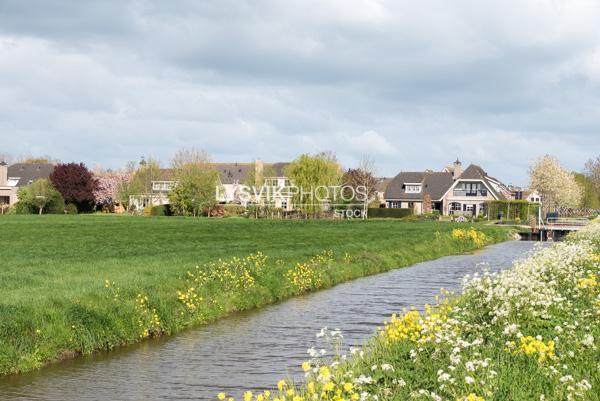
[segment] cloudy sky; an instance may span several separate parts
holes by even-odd
[[[544,153],[555,155],[570,169],[581,169],[585,161],[600,154],[600,0],[459,1],[291,0],[88,1],[0,0],[0,151],[15,154],[47,154],[60,159],[117,168],[146,154],[167,161],[178,148],[195,146],[207,149],[216,161],[287,161],[302,153],[333,149],[344,166],[352,166],[365,153],[376,159],[378,174],[391,176],[401,170],[438,169],[459,157],[464,163],[475,162],[507,183],[526,184],[528,161]]]

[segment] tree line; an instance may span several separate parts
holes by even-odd
[[[220,181],[219,172],[215,169],[209,153],[201,149],[189,148],[178,151],[170,161],[169,169],[162,169],[159,160],[152,158],[136,163],[130,161],[124,169],[117,171],[91,171],[84,163],[60,163],[48,156],[40,157],[29,156],[20,162],[38,163],[51,162],[56,164],[48,180],[38,180],[18,191],[19,201],[14,209],[18,213],[69,213],[99,211],[113,211],[119,207],[130,211],[132,196],[153,196],[152,182],[164,179],[176,183],[168,194],[171,212],[176,215],[189,216],[210,215],[217,202],[215,193]],[[300,155],[285,168],[284,174],[297,187],[314,189],[314,193],[300,192],[292,194],[292,202],[297,211],[307,216],[317,215],[329,204],[349,204],[367,211],[370,202],[378,203],[375,197],[379,180],[376,176],[373,160],[365,156],[356,167],[344,170],[333,152],[320,153]],[[529,169],[530,187],[539,193],[544,211],[572,209],[600,210],[600,156],[587,162],[582,173],[568,172],[556,158],[546,155],[532,162]],[[253,187],[261,187],[266,177],[276,176],[271,166],[266,166],[263,172],[250,171],[241,184]],[[354,194],[325,193],[327,188],[340,188],[344,191],[351,189]],[[353,189],[366,188],[367,197],[359,199]]]

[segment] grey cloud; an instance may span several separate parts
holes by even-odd
[[[376,154],[380,174],[393,175],[399,170],[439,168],[456,157],[482,164],[493,176],[524,185],[528,160],[544,153],[553,153],[572,169],[580,169],[587,158],[597,155],[600,132],[599,100],[600,61],[600,5],[588,1],[497,2],[393,1],[119,1],[7,1],[0,3],[0,129],[7,151],[49,153],[66,160],[78,159],[115,168],[146,153],[167,160],[179,146],[204,146],[220,160],[287,160],[301,153],[333,148],[343,163],[352,164],[365,152]]]

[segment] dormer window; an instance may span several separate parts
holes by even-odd
[[[420,193],[421,191],[421,184],[419,183],[405,183],[405,192],[408,193]]]

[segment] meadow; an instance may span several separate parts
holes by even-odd
[[[38,368],[49,363],[80,354],[110,349],[150,337],[173,333],[188,327],[213,321],[234,312],[257,307],[365,275],[373,274],[450,254],[466,252],[508,238],[507,229],[480,225],[468,231],[469,226],[443,222],[406,222],[389,220],[359,221],[279,221],[236,219],[203,219],[91,215],[69,216],[12,216],[0,217],[0,374],[11,374]]]
[[[254,394],[248,390],[244,396],[244,401],[375,400],[379,401],[406,400],[464,401],[600,400],[600,220],[590,225],[565,241],[533,252],[526,260],[516,262],[512,268],[496,273],[484,272],[464,279],[463,293],[454,295],[443,292],[422,310],[408,309],[394,315],[378,329],[378,334],[361,348],[350,349],[347,355],[342,352],[343,333],[325,329],[316,335],[325,339],[333,352],[325,354],[310,348],[307,362],[301,364],[306,376],[302,384],[283,379],[272,389]],[[216,398],[234,400],[221,392]]]

